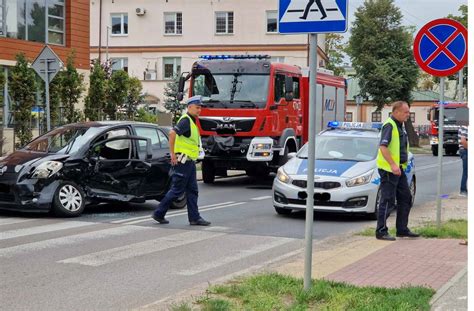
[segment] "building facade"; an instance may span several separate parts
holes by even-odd
[[[271,56],[272,60],[306,67],[308,60],[308,35],[280,35],[277,28],[278,0],[249,0],[243,1],[219,0],[165,0],[161,1],[147,0],[128,1],[124,0],[91,0],[91,59],[101,58],[102,63],[108,59],[112,62],[112,70],[124,69],[131,75],[142,80],[144,91],[148,94],[149,104],[156,105],[159,110],[163,110],[164,90],[165,86],[176,75],[190,70],[193,63],[203,54],[266,54]],[[325,36],[320,35],[318,45],[319,64],[323,68],[327,57],[324,50]]]
[[[8,79],[9,68],[15,65],[15,56],[20,52],[25,54],[29,61],[33,61],[45,45],[49,45],[65,64],[69,54],[74,50],[76,55],[75,64],[79,72],[84,74],[87,82],[89,73],[90,63],[90,36],[90,4],[88,0],[0,0],[0,69]],[[8,83],[5,83],[2,93],[1,125],[4,129],[5,143],[3,147],[3,152],[7,152],[12,150],[13,137],[11,111],[12,103],[9,94]],[[44,106],[43,102],[38,102],[38,106]],[[36,128],[35,134],[39,133]]]

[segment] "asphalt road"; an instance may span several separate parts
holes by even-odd
[[[213,222],[211,227],[192,227],[188,225],[187,214],[185,210],[171,210],[166,217],[172,222],[168,225],[158,225],[148,217],[157,203],[149,201],[145,204],[123,205],[119,206],[108,204],[89,207],[82,217],[73,219],[59,219],[44,215],[32,215],[2,212],[0,216],[0,295],[1,299],[0,310],[128,310],[155,302],[202,283],[211,282],[223,276],[257,266],[261,266],[299,250],[304,246],[304,212],[294,213],[290,216],[279,216],[274,212],[271,202],[271,178],[261,181],[242,176],[217,180],[214,185],[199,184],[201,216]],[[341,232],[356,231],[366,225],[375,223],[364,218],[323,214],[316,214],[313,235],[315,241]],[[418,186],[415,206],[436,199],[436,187],[437,165],[436,158],[430,155],[416,156]],[[457,157],[444,157],[443,193],[458,192],[462,164]]]

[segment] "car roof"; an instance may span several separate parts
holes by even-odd
[[[328,129],[318,134],[321,136],[345,137],[358,137],[375,138],[379,138],[380,136],[380,131],[376,130],[354,129]]]
[[[84,122],[68,124],[64,125],[66,127],[82,127],[86,128],[95,127],[112,127],[122,125],[140,125],[149,126],[162,127],[157,124],[143,122],[131,121],[91,121],[87,122]]]

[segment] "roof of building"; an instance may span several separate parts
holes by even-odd
[[[432,101],[437,102],[440,98],[440,93],[430,90],[412,90],[413,102],[421,102]],[[352,77],[347,79],[347,100],[351,101],[355,101],[355,97],[360,93],[359,79]],[[453,101],[453,99],[445,96],[445,101]],[[371,100],[370,96],[368,100]]]

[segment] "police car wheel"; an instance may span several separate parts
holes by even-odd
[[[171,206],[169,207],[172,209],[181,209],[185,207],[186,207],[187,203],[186,195],[184,192],[179,198],[172,202]]]
[[[290,209],[282,208],[274,206],[276,213],[280,215],[288,215],[292,213],[292,210]]]
[[[414,175],[411,181],[409,186],[410,192],[412,197],[411,206],[413,206],[415,200],[416,190],[416,179]]]
[[[80,187],[76,184],[68,181],[69,182],[62,182],[57,189],[53,199],[52,210],[55,215],[63,217],[76,217],[81,215],[84,209],[85,205],[85,197],[84,193]]]
[[[381,196],[381,193],[380,188],[377,193],[376,199],[375,202],[374,212],[369,214],[369,219],[373,220],[377,220],[378,214],[379,205]]]

